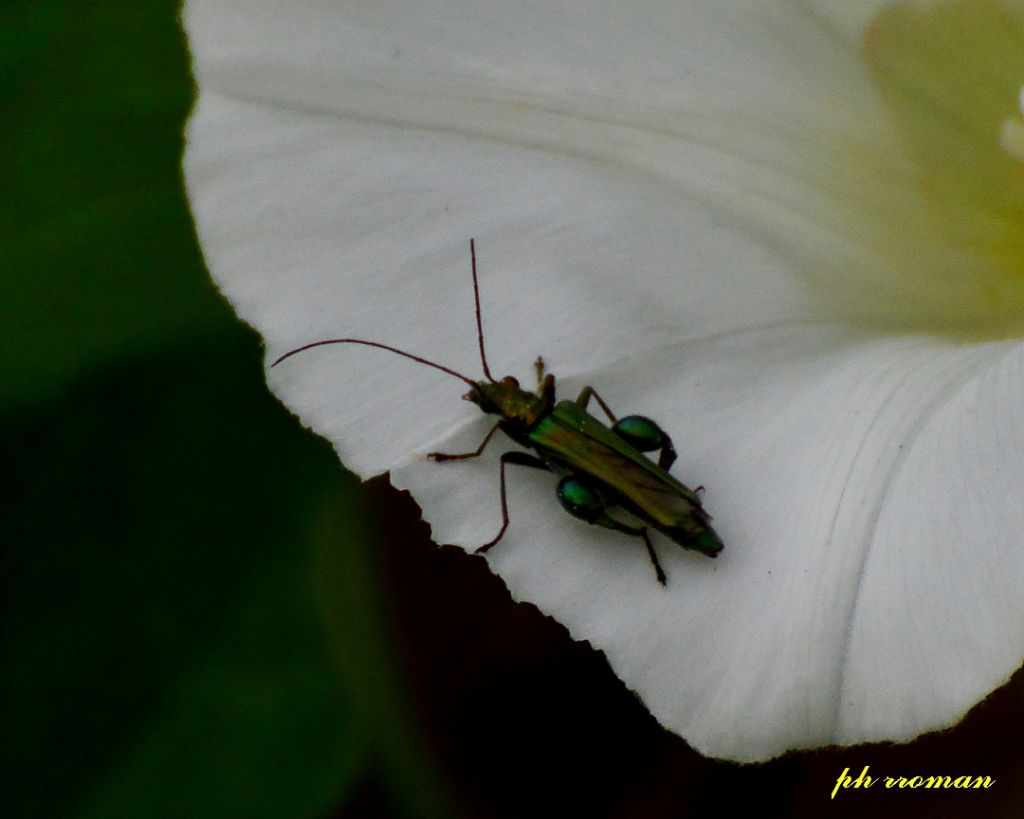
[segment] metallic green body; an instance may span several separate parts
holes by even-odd
[[[550,373],[542,377],[543,363],[538,359],[538,391],[534,393],[522,389],[515,378],[508,376],[498,381],[477,383],[464,398],[478,404],[483,411],[501,417],[498,426],[516,442],[535,451],[545,467],[559,474],[573,476],[596,492],[606,507],[625,509],[681,546],[714,557],[723,547],[697,494],[647,457],[623,436],[588,413],[584,407],[594,391],[588,386],[576,401],[555,402],[555,379]],[[603,516],[591,522],[633,533],[639,531],[617,525],[614,519]],[[651,420],[637,417],[632,423],[658,430]],[[661,434],[673,460],[675,453],[668,435]]]
[[[721,544],[708,523],[709,518],[695,493],[632,446],[608,427],[572,401],[560,401],[526,433],[530,446],[557,472],[585,476],[587,481],[608,503],[626,509],[682,546],[713,554],[721,549]]]

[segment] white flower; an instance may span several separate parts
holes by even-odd
[[[565,398],[592,383],[618,414],[648,414],[673,435],[680,457],[673,471],[703,495],[727,548],[715,561],[656,539],[669,586],[659,586],[641,542],[573,520],[558,506],[552,475],[509,469],[510,528],[486,558],[516,598],[530,600],[606,653],[614,670],[663,724],[709,755],[757,761],[796,747],[910,737],[954,722],[1013,672],[1024,654],[1024,142],[1019,93],[1024,80],[1024,6],[1015,0],[916,2],[883,8],[876,2],[674,0],[639,4],[520,2],[189,2],[184,12],[201,96],[188,131],[187,182],[202,244],[213,276],[243,318],[264,333],[269,359],[312,340],[343,336],[383,341],[479,377],[467,239],[476,238],[491,369],[532,383],[531,363],[543,353]],[[365,477],[390,469],[393,484],[411,490],[438,540],[475,548],[498,532],[497,444],[477,460],[435,465],[422,452],[473,450],[492,423],[458,398],[466,387],[448,376],[378,350],[339,345],[299,355],[269,374],[272,389]]]

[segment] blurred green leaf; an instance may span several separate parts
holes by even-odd
[[[275,571],[269,564],[259,570],[246,599],[229,611],[207,659],[180,675],[168,697],[129,754],[80,816],[98,819],[120,816],[140,817],[166,815],[189,817],[320,817],[350,787],[361,772],[364,736],[343,704],[317,647],[310,644],[309,579],[286,561]]]
[[[317,517],[316,535],[317,589],[332,649],[364,722],[371,744],[376,776],[386,783],[388,804],[404,816],[420,819],[442,819],[458,815],[458,810],[420,732],[416,709],[404,684],[406,670],[393,650],[399,642],[395,625],[378,592],[382,585],[376,571],[380,568],[378,545],[363,514],[350,504],[326,502]]]
[[[337,684],[314,594],[311,519],[327,498],[344,505],[351,487],[326,444],[307,436],[266,393],[255,343],[241,330],[168,355],[140,360],[71,390],[63,401],[42,411],[9,413],[0,420],[0,449],[5,453],[0,538],[4,564],[0,592],[4,633],[2,721],[5,735],[4,816],[28,817],[89,816],[287,817],[320,816],[337,801],[361,763],[363,737]],[[347,549],[346,532],[337,532],[336,548]]]
[[[5,738],[0,778],[0,815],[23,818],[68,816],[315,817],[343,804],[359,780],[377,782],[411,816],[446,813],[415,736],[389,653],[369,552],[352,488],[327,445],[304,434],[266,392],[257,348],[210,284],[202,265],[180,181],[181,131],[193,96],[176,1],[73,3],[62,0],[11,0],[0,7],[0,143],[0,233],[5,237],[0,262],[0,443],[5,469],[0,481],[0,611],[4,632],[0,712]],[[321,613],[346,610],[345,649],[332,659],[322,632]]]
[[[233,321],[229,312],[208,282],[200,260],[183,194],[179,169],[183,123],[193,96],[183,39],[177,22],[178,4],[169,0],[147,0],[126,4],[105,0],[89,3],[20,0],[5,3],[0,11],[0,96],[5,102],[0,126],[0,177],[0,235],[4,235],[4,252],[0,256],[0,406],[53,395],[109,358],[161,347],[181,337],[198,338]]]

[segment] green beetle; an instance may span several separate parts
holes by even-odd
[[[586,386],[575,401],[556,401],[554,375],[546,372],[541,357],[536,360],[537,392],[524,390],[512,375],[496,380],[491,375],[485,353],[474,240],[469,240],[479,345],[485,380],[477,381],[445,366],[382,343],[352,338],[323,340],[304,345],[281,356],[270,366],[275,366],[291,356],[315,347],[336,344],[358,344],[386,350],[455,376],[471,386],[463,398],[476,404],[483,412],[500,417],[475,451],[459,454],[431,453],[427,456],[438,462],[463,460],[480,456],[499,429],[520,445],[537,453],[510,451],[500,457],[500,493],[502,525],[495,538],[475,550],[483,553],[501,541],[509,525],[505,472],[508,463],[551,471],[561,476],[556,492],[563,507],[572,515],[587,522],[643,539],[660,584],[667,580],[647,532],[651,527],[681,546],[714,557],[724,548],[697,494],[667,472],[677,457],[671,438],[653,420],[635,414],[618,420],[594,388]],[[611,428],[587,412],[590,399],[594,398],[612,423]],[[616,509],[630,513],[642,525],[631,525],[612,516]],[[660,451],[657,464],[642,453]]]

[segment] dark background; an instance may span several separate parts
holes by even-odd
[[[0,373],[0,580],[3,755],[0,812],[4,817],[544,817],[704,817],[748,809],[767,816],[1016,816],[1024,802],[1024,685],[1020,674],[956,728],[903,746],[878,745],[794,754],[758,767],[705,760],[659,726],[608,669],[604,658],[528,605],[515,605],[481,560],[433,543],[413,501],[380,478],[363,485],[344,472],[326,443],[303,431],[263,386],[260,341],[235,319],[204,273],[182,189],[178,160],[192,91],[176,5],[168,0],[128,3],[7,0],[0,8],[0,179]],[[866,765],[876,774],[986,774],[997,780],[988,792],[848,791],[828,799],[839,773]]]

